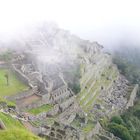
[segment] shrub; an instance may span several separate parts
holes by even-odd
[[[121,117],[119,116],[114,116],[111,118],[111,122],[119,124],[123,124],[123,121]]]
[[[133,140],[133,139],[129,132],[127,128],[119,124],[114,123],[110,123],[108,126],[110,132],[114,134],[116,136],[122,139],[123,140]]]

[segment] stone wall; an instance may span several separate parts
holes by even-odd
[[[75,100],[75,96],[73,96],[71,97],[62,103],[61,102],[60,107],[62,110],[63,111],[69,107],[69,106],[73,104]]]
[[[6,69],[9,68],[8,64],[4,63],[2,64],[0,64],[0,68],[2,69]]]
[[[39,107],[45,104],[49,104],[53,102],[49,101],[45,96],[45,98],[41,98],[43,99],[39,101],[26,106],[25,107],[25,108],[30,109]],[[75,97],[76,96],[74,96],[70,97],[69,99],[67,99],[63,102],[59,104],[59,106],[62,110],[63,111],[67,108],[72,104],[74,103]],[[53,109],[52,112],[54,112]],[[53,114],[55,113],[50,113]]]
[[[57,105],[55,105],[52,110],[51,110],[47,112],[42,112],[36,115],[31,115],[31,114],[28,116],[30,120],[34,121],[38,121],[46,119],[46,117],[51,116],[57,115],[59,110],[59,106]]]
[[[62,113],[63,115],[63,110],[64,112],[67,108],[68,109],[70,113],[72,109],[72,113],[73,111],[74,110],[69,107],[74,104],[75,98],[74,96],[72,97],[59,105],[60,104],[56,104],[53,108],[53,109],[47,112],[43,112],[35,116],[34,115],[34,120],[41,120],[47,117],[48,116],[54,116],[58,114],[58,113]],[[39,102],[36,102],[38,103],[28,105],[26,108],[29,109],[41,106],[42,105],[44,104],[42,103],[46,104],[46,102],[41,102],[43,101]],[[76,118],[74,117],[75,116],[76,111],[74,114],[72,114],[75,115],[73,117]]]
[[[76,103],[74,102],[75,100],[75,96],[74,96],[70,98],[64,102],[63,103],[54,105],[53,109],[51,109],[51,110],[47,112],[43,112],[33,117],[34,120],[41,120],[47,117],[48,116],[54,116],[60,113],[63,113],[59,115],[63,118],[65,115],[69,114],[64,112],[66,111],[66,112],[68,111],[72,116],[71,115],[72,119],[71,117],[72,121],[75,117],[76,113],[76,111],[74,112],[75,109],[72,108],[73,105],[73,107],[77,105],[73,103]],[[46,104],[46,102],[40,101],[41,102],[37,102],[29,105],[25,107],[28,109],[35,108],[40,106],[44,104]]]
[[[52,103],[56,103],[55,102],[60,103],[64,100],[62,99],[65,99],[71,95],[72,95],[71,91],[67,89],[69,88],[65,85],[61,87],[51,93],[52,97],[51,99]]]
[[[32,90],[25,91],[21,93],[15,94],[17,95],[12,95],[7,97],[8,100],[17,100],[21,99],[26,98],[33,95],[36,91],[35,89],[30,89]]]
[[[53,116],[57,115],[60,110],[59,106],[60,105],[56,104],[53,109],[47,112],[46,111],[46,116]]]
[[[41,132],[41,136],[49,136],[47,137],[51,140],[78,140],[80,139],[79,134],[79,132],[74,128],[70,126],[66,125],[59,124],[58,122],[55,122],[54,125],[50,126],[44,126],[42,130],[44,131]]]
[[[59,122],[61,122],[61,123],[66,125],[67,123],[67,125],[71,123],[75,118],[76,116],[76,112],[77,114],[80,110],[79,105],[77,102],[72,103],[74,104],[70,104],[70,105],[65,111],[61,113],[58,117]]]
[[[20,69],[19,71],[13,63],[12,67],[12,71],[16,74],[17,78],[23,82],[25,84],[32,88],[33,88],[33,86],[30,82],[30,81],[27,76],[25,76],[21,71],[20,73]]]
[[[134,101],[136,97],[139,87],[138,84],[136,84],[132,92],[131,93],[130,97],[126,106],[126,110],[127,109],[132,106],[134,105]]]
[[[39,101],[32,103],[24,107],[25,110],[25,108],[28,109],[37,108],[43,105],[47,104],[47,102],[42,100],[39,100]]]

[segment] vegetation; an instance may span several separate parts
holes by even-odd
[[[4,52],[5,53],[0,54],[0,60],[8,62],[14,57],[14,53],[13,55],[12,51],[8,50]]]
[[[123,140],[139,140],[140,138],[140,115],[139,117],[140,113],[140,101],[138,100],[133,107],[132,107],[120,116],[116,116],[112,117],[110,121],[109,122],[108,121],[106,127],[105,125],[103,126],[107,128],[106,129],[113,133],[115,136],[119,137]]]
[[[17,120],[16,120],[10,116],[6,114],[0,112],[0,118],[4,123],[6,127],[6,128],[10,129],[15,128],[20,128],[21,129],[22,128],[23,130],[24,126]]]
[[[28,131],[23,129],[7,129],[9,130],[4,130],[0,131],[0,139],[3,140],[26,140],[24,139],[29,140],[42,140],[40,138],[34,135]]]
[[[68,85],[75,94],[79,93],[81,89],[80,84],[79,82],[78,82],[74,84],[70,83]]]
[[[8,106],[16,106],[16,104],[14,102],[10,101],[7,100],[2,97],[0,97],[0,105],[4,103],[5,104]]]
[[[81,89],[80,84],[80,76],[81,78],[80,68],[79,64],[76,63],[73,67],[72,65],[72,69],[71,67],[68,71],[64,71],[64,75],[65,79],[68,84],[69,88],[76,94],[78,94],[79,93]]]
[[[106,130],[110,131],[111,132],[116,136],[122,139],[123,140],[139,140],[140,138],[140,96],[139,98],[140,93],[139,92],[135,103],[133,107],[130,108],[126,111],[120,116],[113,116],[110,121],[107,121],[103,123],[102,124]],[[121,51],[116,52],[114,56],[114,62],[116,63],[122,74],[124,74],[129,81],[134,84],[140,84],[140,49],[127,48],[125,51],[119,50]]]
[[[92,131],[95,126],[93,122],[92,121],[88,121],[88,123],[86,125],[83,129],[84,132],[87,133],[91,131]]]
[[[31,113],[35,115],[36,115],[42,112],[46,112],[52,109],[54,107],[51,105],[45,104],[47,105],[43,105],[37,108],[34,108],[27,111]]]
[[[138,49],[133,49],[132,47],[130,48],[125,48],[125,51],[123,48],[116,52],[115,51],[115,55],[113,55],[113,60],[116,65],[117,63],[118,68],[119,68],[121,73],[126,76],[129,81],[135,84],[138,83],[140,83],[140,49],[136,48]]]
[[[99,79],[95,81],[95,77],[94,72],[92,75],[92,72],[90,76],[91,77],[87,76],[86,79],[88,79],[88,77],[89,77],[89,80],[85,83],[87,84],[83,86],[81,82],[81,92],[78,94],[77,99],[78,99],[81,106],[84,110],[86,112],[89,114],[89,112],[91,109],[93,104],[97,98],[101,89],[102,84],[103,86],[103,88],[108,88],[112,82],[111,81],[115,79],[116,79],[118,72],[117,74],[116,68],[112,67],[106,67],[108,68],[104,69],[102,73],[100,78]],[[108,79],[110,76],[111,80]]]
[[[25,129],[25,128],[21,122],[13,118],[7,114],[1,113],[0,111],[0,118],[4,123],[7,129],[5,130],[0,130],[0,140],[26,140],[24,139],[29,140],[41,140],[41,139],[31,133]]]
[[[128,130],[125,126],[118,124],[114,123],[110,123],[108,126],[110,133],[111,131],[114,135],[119,137],[123,140],[133,140],[133,139]]]
[[[28,87],[25,85],[20,81],[16,78],[15,74],[12,73],[12,72],[5,69],[0,69],[0,95],[1,97],[11,95],[16,94],[23,91],[27,90]],[[5,74],[8,73],[9,84],[7,86],[7,79],[5,78]]]

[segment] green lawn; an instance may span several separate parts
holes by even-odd
[[[16,75],[12,73],[12,72],[5,69],[0,69],[0,96],[3,96],[1,97],[11,95],[19,93],[28,89],[28,87],[16,78]],[[9,85],[7,85],[7,83],[5,75],[6,74],[8,73],[9,79]]]
[[[33,114],[36,115],[42,112],[46,112],[52,109],[54,107],[51,105],[45,104],[47,105],[43,105],[37,108],[32,109],[28,110],[28,112]]]

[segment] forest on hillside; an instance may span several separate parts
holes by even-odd
[[[134,106],[130,108],[122,114],[118,116],[114,116],[108,121],[107,121],[103,124],[105,129],[109,131],[115,135],[123,140],[140,140],[140,93],[139,91],[134,105]],[[134,48],[130,47],[126,48],[126,47],[118,50],[113,53],[113,60],[114,62],[117,66],[122,74],[125,75],[128,80],[133,84],[140,84],[140,48]]]

